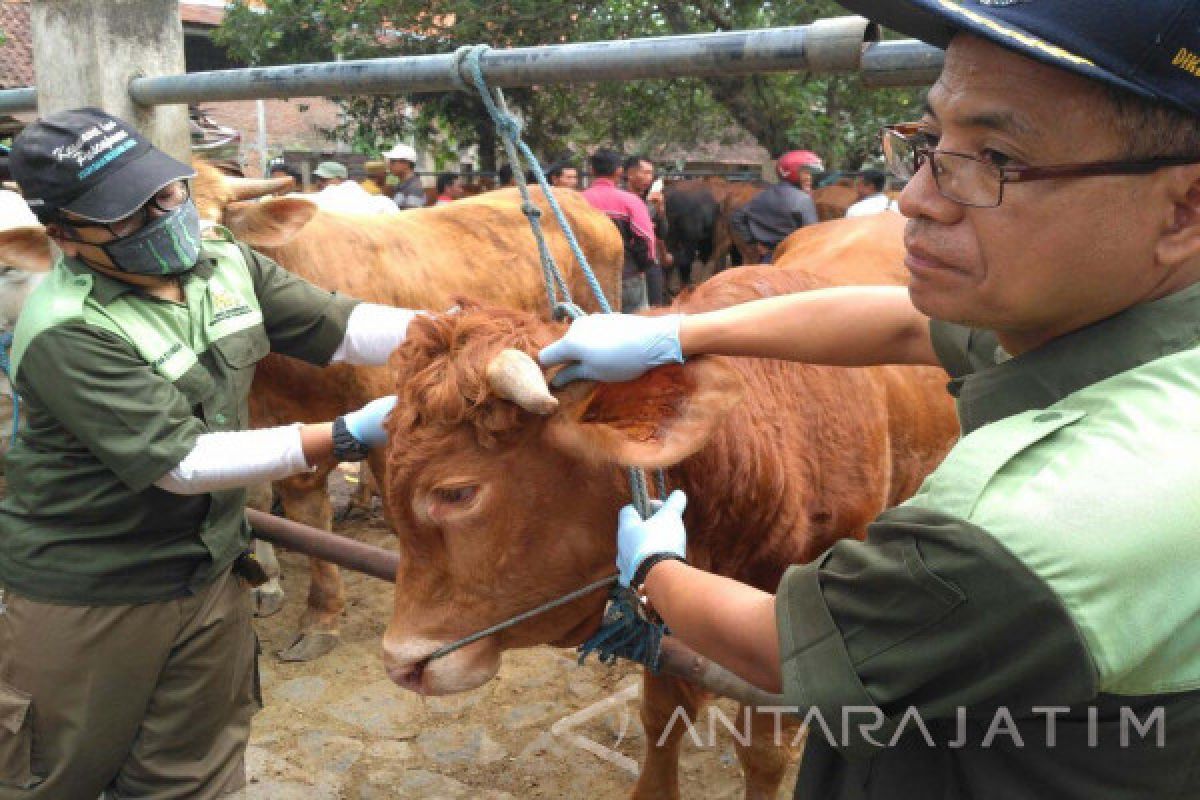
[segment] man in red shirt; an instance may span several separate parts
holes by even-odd
[[[621,155],[610,149],[603,148],[596,151],[590,159],[593,177],[590,187],[582,193],[592,206],[608,215],[621,232],[625,247],[625,258],[622,280],[621,311],[634,312],[648,307],[646,275],[648,270],[658,269],[654,229],[646,203],[639,196],[616,187],[616,176],[621,164]]]

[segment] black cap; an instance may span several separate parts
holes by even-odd
[[[62,209],[92,221],[111,222],[124,218],[146,203],[160,189],[173,181],[194,176],[194,170],[157,149],[122,120],[95,108],[82,108],[52,114],[29,125],[14,139],[10,161],[11,172],[31,208],[43,222]]]
[[[1026,56],[1200,116],[1200,3],[1192,0],[966,0],[838,0],[843,6],[887,27],[944,48],[956,32],[968,32]]]

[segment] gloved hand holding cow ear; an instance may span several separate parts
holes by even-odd
[[[650,567],[664,559],[685,561],[687,535],[681,518],[687,502],[686,494],[679,490],[674,490],[664,503],[652,502],[654,513],[650,518],[644,520],[631,504],[621,509],[618,519],[618,550],[616,562],[620,573],[619,580],[622,585],[635,587],[643,583]]]
[[[684,361],[679,336],[679,329],[683,316],[678,314],[652,317],[621,314],[594,314],[575,320],[564,337],[543,349],[538,355],[543,367],[568,364],[552,378],[553,385],[559,387],[580,379],[616,382],[632,380],[653,367]]]
[[[369,449],[386,443],[387,438],[383,423],[396,404],[398,398],[392,394],[372,401],[360,409],[346,414],[335,419],[333,425],[333,456],[340,461],[364,460]]]

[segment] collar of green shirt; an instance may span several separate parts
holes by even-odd
[[[107,305],[117,298],[129,292],[137,291],[138,287],[111,277],[93,269],[80,259],[63,257],[62,266],[73,275],[86,275],[91,277],[93,282],[91,294],[101,305]],[[194,275],[203,280],[210,278],[215,267],[215,257],[202,254],[196,266],[184,275]]]
[[[1111,317],[1058,338],[1036,349],[972,373],[952,382],[951,390],[957,389],[960,422],[964,435],[984,425],[1030,409],[1044,408],[1085,387],[1154,360],[1195,346],[1200,340],[1200,284],[1194,284],[1176,293],[1152,302],[1137,305]]]

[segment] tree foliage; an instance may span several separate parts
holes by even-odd
[[[245,0],[234,0],[216,37],[234,56],[256,65],[452,52],[459,46],[480,43],[506,47],[796,25],[845,14],[837,3],[826,0],[523,0],[265,0],[265,9],[250,8]],[[866,90],[856,76],[818,76],[802,73],[551,86],[506,91],[509,101],[525,117],[525,136],[535,150],[550,158],[601,143],[648,152],[669,144],[686,148],[708,142],[727,142],[749,135],[773,155],[798,147],[816,150],[832,165],[855,170],[873,153],[880,124],[913,114],[918,93],[901,90]],[[398,134],[414,134],[424,143],[435,141],[434,130],[441,132],[450,151],[458,145],[479,144],[483,168],[494,165],[495,134],[478,98],[458,92],[404,97],[421,111],[407,118],[393,97],[340,97],[353,129],[339,132],[353,140],[357,148],[371,153]]]

